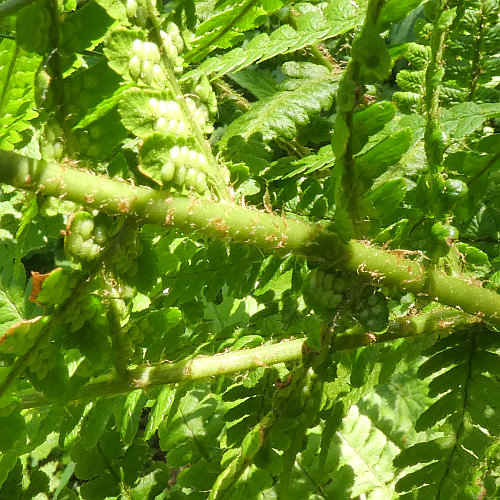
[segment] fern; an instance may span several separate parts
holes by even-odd
[[[498,355],[496,351],[496,340],[490,333],[479,328],[464,332],[436,343],[432,348],[434,355],[419,367],[419,376],[423,378],[446,368],[447,370],[436,375],[429,385],[429,396],[440,396],[417,420],[416,431],[424,430],[440,424],[444,436],[406,449],[395,459],[395,465],[402,467],[419,463],[426,465],[408,474],[397,483],[398,491],[408,491],[426,483],[422,488],[426,493],[438,498],[446,498],[465,493],[470,499],[479,493],[480,487],[470,487],[471,475],[464,474],[462,467],[463,463],[472,464],[485,455],[499,431],[496,421],[492,416],[498,403],[498,382],[494,378],[498,370]],[[434,448],[439,448],[441,451],[437,460]]]
[[[6,150],[13,149],[15,145],[23,140],[23,133],[30,127],[29,122],[39,114],[34,110],[35,93],[40,92],[40,83],[33,89],[32,75],[40,61],[40,57],[30,57],[11,40],[4,39],[0,45],[0,77],[3,84],[0,96],[0,108],[2,115],[1,125],[2,131],[0,135],[0,146]],[[40,72],[37,80],[41,80],[45,77]]]
[[[330,107],[332,103],[336,86],[331,80],[326,69],[320,67],[308,68],[289,64],[283,67],[283,71],[292,77],[284,82],[270,98],[260,100],[252,108],[239,118],[233,121],[226,131],[223,138],[219,143],[219,148],[226,148],[233,137],[240,136],[246,141],[253,135],[262,136],[263,140],[267,142],[279,136],[289,140],[297,134],[297,125],[304,126],[309,122],[310,116]],[[302,78],[307,70],[315,70],[316,78]]]
[[[363,17],[359,10],[347,1],[339,0],[329,4],[323,11],[305,14],[297,20],[297,29],[287,24],[280,26],[269,35],[265,33],[260,33],[254,37],[244,47],[238,47],[226,53],[220,57],[209,58],[200,64],[199,69],[212,79],[219,78],[228,73],[234,73],[255,63],[261,63],[278,55],[290,53],[333,37],[338,36],[355,28],[361,24]]]
[[[3,40],[0,44],[1,109],[0,204],[0,498],[246,498],[493,498],[499,493],[498,434],[498,234],[500,230],[498,174],[497,2],[395,0],[358,2],[300,3],[276,0],[153,2],[146,0],[91,0],[81,3],[7,0],[1,8]]]

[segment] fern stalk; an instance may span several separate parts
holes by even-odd
[[[104,375],[87,384],[70,397],[70,401],[83,401],[99,396],[111,396],[128,393],[139,388],[147,389],[162,385],[201,380],[220,375],[228,375],[240,372],[254,370],[260,367],[302,360],[307,339],[286,340],[276,344],[263,345],[255,348],[223,353],[212,356],[198,356],[169,364],[164,363],[151,366],[141,366],[128,370],[126,377],[109,374]],[[435,311],[397,319],[390,322],[387,332],[381,334],[365,333],[359,328],[340,333],[333,340],[331,349],[335,351],[346,350],[392,341],[399,338],[418,337],[435,333],[447,333],[458,327],[471,324],[473,317],[448,309]],[[42,393],[27,391],[22,394],[22,407],[26,409],[45,405],[49,402]]]
[[[431,58],[427,67],[425,78],[425,99],[427,111],[427,117],[426,128],[424,137],[426,154],[429,171],[429,189],[432,214],[435,218],[439,218],[438,200],[439,194],[438,184],[439,176],[439,168],[442,164],[445,147],[444,139],[439,122],[440,104],[440,86],[444,71],[444,47],[447,31],[454,18],[455,10],[447,10],[448,0],[441,0],[435,4],[435,20],[434,27],[431,37]]]
[[[325,230],[321,224],[310,224],[240,206],[190,197],[175,197],[165,193],[94,175],[55,163],[30,159],[12,152],[0,151],[0,182],[48,196],[64,198],[84,206],[111,214],[132,216],[144,222],[170,227],[176,227],[187,232],[196,231],[206,236],[246,243],[271,251],[284,254],[291,252],[313,260],[327,261],[334,265],[355,271],[377,285],[392,286],[428,297],[443,304],[460,308],[465,312],[478,315],[500,325],[500,295],[476,285],[471,280],[448,276],[439,271],[426,269],[417,263],[403,257],[401,252],[390,252],[373,247],[367,242],[351,240],[344,244],[335,233]]]
[[[337,113],[332,144],[332,148],[336,158],[335,164],[332,174],[335,180],[335,191],[334,195],[336,208],[336,214],[341,226],[341,231],[350,237],[360,237],[363,233],[360,210],[358,205],[358,201],[360,196],[355,164],[352,135],[354,114],[357,108],[359,98],[364,92],[364,83],[361,76],[362,66],[361,62],[353,57],[349,62],[345,71],[339,82],[339,88],[337,96]],[[378,34],[378,19],[385,0],[371,0],[368,5],[366,18],[362,29],[357,38],[358,42],[368,33],[375,28]]]

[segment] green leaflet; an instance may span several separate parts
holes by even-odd
[[[423,93],[425,82],[425,70],[414,70],[413,71],[405,70],[398,72],[397,78],[397,82],[399,86],[406,91],[421,94]]]
[[[366,143],[369,137],[380,131],[386,124],[392,120],[396,112],[396,107],[394,104],[384,101],[376,103],[362,110],[355,113],[353,117],[353,127],[352,142],[353,152],[355,153],[359,152]]]
[[[82,495],[84,498],[95,499],[105,496],[117,496],[120,492],[120,486],[116,476],[109,467],[114,465],[115,460],[122,454],[122,448],[118,433],[114,431],[108,431],[99,438],[97,446],[91,450],[86,450],[81,444],[76,446],[72,449],[71,456],[72,461],[76,463],[74,471],[75,476],[80,479],[87,480],[82,487]]]
[[[72,114],[70,121],[74,131],[78,129],[82,129],[101,118],[115,107],[122,93],[128,87],[125,85],[120,86],[120,79],[116,73],[107,65],[105,59],[87,69],[78,71],[63,80],[63,84],[67,98],[70,103],[69,109]]]
[[[15,267],[11,265],[2,267],[0,277],[0,331],[3,335],[7,329],[24,319],[24,302],[25,278],[23,266]]]
[[[258,33],[244,48],[238,47],[226,53],[221,57],[210,58],[201,63],[200,69],[213,80],[228,73],[234,73],[254,63],[260,63],[278,55],[294,52],[308,46],[342,34],[360,25],[363,19],[362,10],[355,7],[348,0],[339,0],[337,1],[329,2],[322,15],[321,26],[317,23],[301,22],[297,30],[286,24],[277,28],[269,35],[265,33]]]
[[[395,496],[393,486],[394,475],[392,471],[392,461],[399,450],[382,432],[372,425],[370,420],[360,415],[356,406],[352,406],[350,411],[336,434],[336,444],[340,449],[340,455],[339,466],[348,465],[354,468],[356,474],[352,488],[352,495],[356,496],[368,491],[379,494],[386,498],[391,498]]]
[[[413,10],[424,2],[421,0],[387,0],[383,6],[380,15],[380,21],[382,26],[388,26],[401,21]]]
[[[122,404],[123,404],[124,398],[120,396],[113,398],[99,398],[92,406],[92,408],[84,421],[79,433],[80,440],[83,448],[90,451],[97,446],[97,442],[103,434],[114,411]]]
[[[13,41],[3,39],[0,49],[0,81],[2,85],[2,91],[0,99],[0,147],[5,150],[12,150],[15,144],[22,140],[23,134],[30,126],[30,121],[38,116],[34,108],[35,95],[33,91],[33,75],[41,60],[39,56],[32,54],[27,54],[23,49],[19,49]]]
[[[14,448],[17,441],[22,441],[26,438],[25,433],[25,422],[24,417],[17,413],[14,413],[7,416],[0,417],[0,452],[4,453],[9,450]]]
[[[449,134],[458,139],[463,138],[471,134],[483,125],[484,121],[491,118],[496,118],[500,117],[500,104],[496,103],[488,103],[478,104],[471,102],[457,104],[448,109],[443,110],[441,118],[441,122],[444,130]]]
[[[146,37],[144,31],[134,28],[130,29],[122,28],[118,28],[109,34],[108,35],[104,51],[110,67],[117,73],[129,81],[135,81],[135,77],[130,73],[129,63],[132,56],[132,43],[136,40],[146,41]]]
[[[42,54],[46,51],[49,45],[49,30],[51,23],[50,9],[49,2],[43,1],[36,5],[28,5],[21,10],[16,18],[16,39],[21,46],[28,52],[34,52]],[[32,29],[35,25],[38,29]]]
[[[360,207],[363,213],[370,218],[379,218],[383,220],[386,213],[393,213],[395,210],[405,198],[407,189],[407,182],[402,178],[397,178],[382,184],[374,189],[369,191],[360,201]]]
[[[280,179],[285,180],[302,174],[306,176],[315,172],[333,167],[334,159],[330,146],[323,146],[316,155],[312,154],[300,159],[286,157],[273,162],[267,170],[263,174],[268,181],[275,181]]]
[[[115,106],[111,110],[104,114],[98,113],[98,118],[86,127],[82,129],[76,134],[76,138],[80,151],[91,158],[98,159],[104,159],[110,156],[114,149],[125,140],[128,134],[126,130],[120,122],[118,111]]]
[[[113,23],[112,19],[106,15],[104,10],[99,4],[92,0],[87,3],[81,8],[69,14],[60,25],[60,46],[64,51],[64,55],[70,55],[95,48],[104,38],[108,30]]]
[[[412,133],[410,129],[406,128],[386,137],[380,142],[364,152],[363,151],[357,156],[355,164],[359,177],[366,189],[376,178],[383,174],[386,169],[399,161],[399,160],[408,149],[411,143],[412,137]]]
[[[288,139],[293,138],[297,132],[298,126],[303,126],[307,124],[312,116],[331,107],[333,100],[333,93],[336,88],[336,83],[324,78],[310,79],[288,79],[281,85],[282,91],[275,93],[272,97],[263,99],[254,104],[250,110],[235,120],[227,127],[226,132],[218,145],[221,149],[225,149],[232,137],[241,136],[245,141],[255,134],[262,134],[263,141],[267,142],[279,136]]]
[[[119,407],[115,417],[119,429],[122,442],[125,446],[130,445],[136,436],[143,408],[148,399],[144,392],[140,389],[139,389],[128,394],[123,405]]]
[[[122,94],[119,110],[122,120],[123,125],[137,137],[145,138],[155,132],[159,132],[167,136],[172,134],[173,140],[172,145],[176,144],[182,137],[186,138],[191,135],[189,127],[185,122],[181,111],[176,101],[172,99],[170,93],[132,88]],[[183,128],[184,134],[179,130],[179,122],[183,122]],[[170,127],[169,122],[174,122]]]
[[[156,398],[155,403],[149,417],[146,427],[144,437],[147,442],[155,433],[161,423],[169,413],[174,401],[175,391],[172,387],[167,386],[162,389]]]
[[[40,333],[47,322],[47,319],[40,316],[29,320],[21,320],[17,322],[7,330],[6,330],[1,338],[0,353],[7,354],[13,353],[17,356],[23,356],[33,347]]]
[[[268,12],[263,8],[258,5],[252,0],[246,0],[235,4],[231,2],[226,4],[224,9],[218,12],[202,23],[198,26],[195,34],[197,38],[193,41],[192,48],[186,55],[186,59],[195,63],[205,56],[215,47],[227,48],[232,46],[243,38],[242,32],[254,29],[266,21]],[[269,5],[274,11],[279,5]]]
[[[97,3],[106,10],[107,14],[118,21],[122,24],[126,26],[130,24],[127,14],[126,9],[126,2],[121,0],[96,0],[96,4]]]
[[[162,423],[158,431],[161,449],[167,452],[167,458],[171,466],[183,466],[201,461],[209,461],[220,456],[217,438],[223,426],[221,415],[222,408],[216,400],[206,393],[208,392],[200,387],[187,393],[176,407],[176,412],[170,416],[169,420]],[[191,438],[196,437],[196,442]]]
[[[229,77],[241,87],[249,91],[258,99],[269,97],[275,92],[277,83],[275,77],[270,72],[263,70],[248,68],[230,74]]]
[[[499,382],[493,378],[498,371],[498,357],[495,339],[486,331],[479,326],[456,334],[435,344],[432,349],[433,355],[419,368],[419,376],[424,377],[440,372],[429,384],[429,396],[440,396],[418,419],[416,430],[424,430],[444,420],[446,436],[437,440],[414,445],[401,453],[395,460],[395,464],[401,467],[419,464],[427,464],[397,481],[398,492],[421,488],[425,476],[426,490],[429,494],[439,491],[450,498],[462,491],[470,479],[459,464],[467,462],[472,466],[476,461],[470,457],[481,457],[492,443],[492,437],[500,432],[497,419],[493,418],[494,408],[498,407],[500,390]],[[441,460],[431,463],[437,446],[440,450]],[[442,367],[450,368],[442,373]],[[467,391],[465,397],[464,386]]]
[[[139,168],[142,173],[162,186],[162,178],[161,174],[162,168],[165,163],[169,158],[170,149],[178,143],[176,138],[167,136],[156,132],[148,136],[144,141],[140,150],[140,163]],[[139,128],[139,133],[145,128]]]

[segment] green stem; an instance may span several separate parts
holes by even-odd
[[[436,3],[434,28],[431,37],[431,58],[427,67],[425,79],[425,99],[427,111],[427,119],[424,142],[429,173],[428,177],[431,209],[434,217],[440,218],[438,197],[439,193],[438,185],[439,177],[439,169],[442,163],[445,147],[442,137],[439,121],[440,107],[440,86],[444,69],[443,53],[448,23],[444,21],[447,11],[447,0],[441,0]]]
[[[221,375],[227,375],[302,359],[304,345],[307,339],[296,339],[250,349],[209,356],[200,356],[170,364],[160,364],[152,366],[143,366],[130,370],[126,378],[114,375],[105,375],[84,386],[72,397],[71,401],[94,399],[99,396],[112,396],[131,392],[139,388],[146,389],[162,385],[199,380]],[[436,311],[399,319],[390,322],[387,332],[379,335],[356,330],[335,336],[332,345],[333,350],[346,350],[407,337],[416,337],[437,332],[448,332],[460,325],[466,325],[476,320],[472,317],[448,308]],[[41,392],[25,391],[22,395],[22,407],[26,409],[45,405],[49,403]]]
[[[337,96],[337,114],[332,143],[332,148],[336,158],[335,166],[332,172],[335,186],[334,198],[340,226],[344,226],[342,231],[350,237],[360,237],[364,232],[362,217],[358,202],[361,195],[355,167],[355,161],[352,136],[354,115],[358,106],[359,97],[363,94],[365,89],[361,71],[362,67],[361,63],[353,58],[348,64],[344,74],[340,80]],[[379,16],[385,0],[370,0],[367,9],[367,13],[363,27],[357,38],[363,37],[365,31],[377,25]]]
[[[56,164],[27,158],[12,152],[0,151],[0,181],[18,188],[33,191],[43,195],[64,198],[89,208],[97,209],[110,214],[131,216],[143,222],[178,228],[186,232],[196,231],[204,236],[251,244],[266,250],[284,254],[292,253],[358,272],[375,284],[397,287],[476,315],[500,325],[500,295],[479,286],[466,277],[450,277],[439,271],[428,270],[415,262],[403,257],[404,252],[396,251],[390,252],[373,247],[367,242],[352,240],[344,244],[336,234],[325,230],[321,224],[311,224],[237,205],[189,197],[174,197],[166,193],[99,176]]]

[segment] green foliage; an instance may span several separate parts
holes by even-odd
[[[272,0],[153,2],[142,0],[37,1],[22,7],[8,0],[0,46],[0,178],[19,188],[0,186],[0,498],[264,499],[497,498],[500,490],[498,313],[500,208],[499,175],[498,33],[496,0],[432,2],[417,0],[298,2]]]

